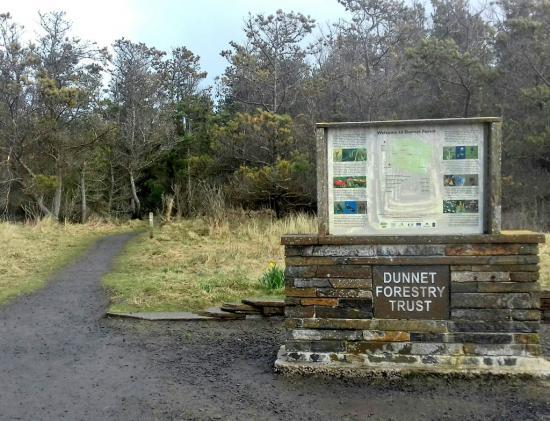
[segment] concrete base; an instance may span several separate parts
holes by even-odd
[[[282,373],[305,374],[322,374],[345,377],[368,377],[380,375],[390,375],[431,374],[470,376],[471,375],[486,375],[528,376],[546,378],[550,377],[550,361],[542,357],[508,356],[480,356],[420,355],[397,355],[385,354],[375,355],[340,353],[287,352],[284,345],[279,350],[275,366],[275,370]]]

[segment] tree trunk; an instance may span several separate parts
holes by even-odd
[[[30,195],[34,199],[43,215],[48,217],[52,216],[52,213],[44,204],[43,196],[37,196],[31,192]],[[23,162],[17,154],[15,157],[20,166],[35,180],[35,175],[31,169]],[[21,179],[17,181],[22,189],[26,189],[27,187]]]
[[[465,118],[469,117],[469,110],[471,99],[471,93],[469,89],[465,87],[466,92],[466,96],[464,105],[463,116]]]
[[[9,215],[10,202],[10,198],[12,187],[12,179],[10,175],[8,177],[6,191],[4,201],[4,206],[3,213],[7,218]]]
[[[80,180],[81,198],[81,223],[85,225],[87,218],[87,199],[86,195],[85,174],[85,162],[82,167]]]
[[[183,195],[183,187],[178,183],[174,183],[172,186],[172,190],[174,194],[173,196],[175,201],[176,211],[176,217],[179,221],[181,218],[183,214],[184,204],[185,197]]]
[[[164,215],[165,221],[166,223],[170,223],[174,205],[174,196],[170,195],[166,195],[168,196],[165,196],[165,206]]]
[[[63,181],[61,174],[58,174],[57,178],[58,180],[58,184],[56,188],[53,201],[52,212],[53,217],[57,220],[59,220],[60,211],[61,207],[61,203],[63,184],[62,185]]]
[[[110,163],[110,187],[108,201],[108,214],[111,215],[112,205],[114,193],[115,186],[115,182],[114,171],[112,161]]]
[[[190,155],[190,149],[188,146],[187,151],[187,212],[187,216],[191,216],[192,202],[192,187],[191,176]]]
[[[40,197],[35,197],[35,199],[40,210],[44,215],[44,216],[48,217],[52,216],[52,214],[50,210],[45,206],[43,200],[43,196],[38,196]]]
[[[273,201],[273,208],[271,208],[275,211],[276,217],[276,218],[280,219],[283,215],[283,208],[279,197],[275,197]]]
[[[140,214],[140,201],[137,195],[137,191],[136,188],[134,175],[132,171],[129,172],[130,180],[131,190],[133,202],[132,217],[135,218],[139,218]]]

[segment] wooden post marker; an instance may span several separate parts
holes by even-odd
[[[153,233],[154,223],[154,219],[153,212],[149,212],[149,238],[152,239],[153,239],[154,235]]]

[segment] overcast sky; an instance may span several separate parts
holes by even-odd
[[[17,23],[24,25],[28,36],[33,36],[38,27],[38,11],[64,10],[73,24],[73,33],[84,39],[95,41],[101,45],[110,45],[115,39],[123,37],[165,50],[178,46],[185,46],[201,57],[201,67],[208,72],[208,84],[213,83],[214,78],[222,73],[227,63],[220,55],[220,50],[227,49],[229,40],[242,40],[244,36],[242,31],[243,21],[249,12],[256,13],[272,13],[279,9],[301,12],[312,17],[322,24],[329,21],[334,22],[347,15],[343,7],[334,0],[155,0],[1,0],[0,13],[10,12]]]

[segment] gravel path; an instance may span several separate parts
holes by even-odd
[[[550,382],[538,380],[483,379],[467,380],[423,376],[404,379],[344,380],[309,377],[305,378],[280,376],[272,373],[272,364],[284,334],[279,320],[262,320],[221,322],[149,322],[102,318],[108,300],[100,285],[100,279],[130,235],[122,235],[101,240],[86,255],[54,277],[45,288],[31,295],[17,299],[0,309],[0,419],[49,420],[66,419],[70,420],[259,419],[312,419],[392,419],[423,420],[550,419]],[[550,335],[546,327],[544,337],[549,339]]]

